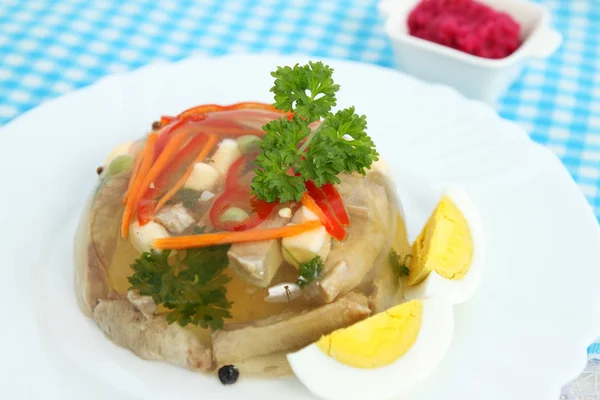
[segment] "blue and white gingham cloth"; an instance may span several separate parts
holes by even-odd
[[[382,21],[377,10],[377,0],[231,0],[165,1],[143,0],[0,0],[0,126],[45,100],[89,84],[108,74],[132,69],[157,60],[178,60],[194,54],[219,55],[235,52],[253,52],[308,53],[318,57],[336,57],[393,67],[392,49],[382,30]],[[499,114],[525,126],[535,140],[551,148],[563,161],[600,218],[600,3],[596,0],[542,0],[552,11],[554,24],[564,35],[565,41],[561,49],[548,60],[535,62],[501,102]],[[600,358],[600,344],[589,348],[591,356]]]

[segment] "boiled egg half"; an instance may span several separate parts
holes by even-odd
[[[453,305],[435,300],[413,300],[391,308],[344,329],[338,330],[322,338],[317,342],[295,353],[289,354],[287,358],[297,378],[315,395],[325,400],[381,400],[392,399],[416,386],[431,373],[442,359],[450,344],[453,332]]]
[[[420,234],[415,241],[412,248],[412,257],[410,261],[410,272],[407,280],[406,299],[426,299],[435,298],[454,304],[460,304],[472,297],[481,282],[484,259],[484,234],[481,218],[477,209],[466,192],[458,187],[453,187],[446,190],[442,198]]]

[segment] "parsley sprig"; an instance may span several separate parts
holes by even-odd
[[[133,275],[128,278],[132,289],[139,291],[141,295],[151,296],[157,305],[162,305],[171,311],[167,315],[167,322],[172,323],[177,322],[182,326],[189,324],[198,325],[204,328],[222,329],[225,318],[231,318],[230,312],[231,304],[226,297],[227,291],[225,286],[231,279],[222,273],[228,264],[227,251],[230,245],[222,245],[195,249],[187,249],[184,258],[174,257],[173,265],[169,264],[169,258],[171,250],[144,252],[131,266],[134,271]]]
[[[324,264],[322,258],[317,255],[310,260],[299,265],[299,276],[297,280],[296,284],[302,288],[306,287],[309,284],[320,277]]]
[[[402,277],[406,277],[410,274],[410,270],[408,266],[408,262],[412,255],[406,255],[403,257],[398,254],[393,248],[389,254],[388,259],[392,269],[398,278]]]
[[[304,182],[312,179],[318,187],[328,183],[340,183],[338,175],[343,172],[358,172],[363,174],[379,156],[371,139],[366,132],[367,125],[365,116],[357,115],[353,106],[333,113],[330,110],[337,104],[336,93],[340,88],[332,79],[333,69],[320,62],[310,62],[306,66],[280,67],[270,74],[275,78],[275,83],[271,90],[274,94],[275,100],[274,107],[283,111],[295,113],[291,120],[281,118],[267,124],[262,128],[266,133],[261,146],[261,152],[255,162],[256,167],[252,187],[253,193],[260,198],[269,202],[278,200],[282,202],[300,200],[305,190]],[[321,119],[320,125],[312,131],[308,125]]]

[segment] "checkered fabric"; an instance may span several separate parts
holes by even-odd
[[[382,29],[382,21],[377,10],[377,0],[201,0],[195,1],[155,0],[0,0],[0,126],[45,100],[89,84],[108,74],[132,69],[157,60],[175,61],[194,54],[219,55],[235,52],[253,52],[308,53],[315,56],[342,58],[393,67],[392,48]],[[535,140],[549,147],[560,157],[580,186],[598,216],[600,211],[600,2],[596,0],[542,0],[552,11],[554,24],[566,37],[563,47],[548,60],[534,62],[500,103],[499,114],[523,125]],[[591,354],[600,353],[600,346],[590,348]]]

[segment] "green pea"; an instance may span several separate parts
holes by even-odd
[[[249,214],[241,208],[235,207],[229,207],[220,217],[220,222],[240,222],[245,220],[249,218]]]
[[[253,135],[246,135],[240,136],[237,140],[238,148],[242,154],[247,154],[251,153],[256,152],[260,149],[260,145],[262,141],[260,137]]]
[[[113,159],[110,164],[108,168],[107,175],[112,176],[125,172],[127,172],[132,169],[133,163],[133,158],[128,155],[120,155]]]

